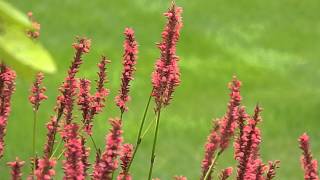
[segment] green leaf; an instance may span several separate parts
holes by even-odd
[[[18,71],[30,71],[30,67],[31,68],[37,71],[47,72],[48,73],[52,73],[56,71],[56,67],[54,62],[50,54],[37,42],[31,39],[26,35],[24,31],[19,30],[16,25],[7,25],[1,29],[0,36],[0,59]]]
[[[0,20],[2,24],[13,24],[24,29],[24,30],[33,28],[32,27],[32,24],[27,17],[27,16],[20,12],[12,6],[2,0],[0,0]]]

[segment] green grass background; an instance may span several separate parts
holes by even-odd
[[[227,84],[235,74],[243,81],[243,103],[251,114],[255,105],[258,101],[264,107],[262,129],[263,140],[261,153],[264,161],[277,159],[281,160],[281,167],[278,172],[278,179],[286,180],[303,179],[299,161],[300,152],[298,148],[297,139],[299,135],[306,131],[310,134],[315,157],[320,158],[319,128],[320,108],[320,20],[320,0],[279,0],[262,1],[244,0],[234,1],[212,0],[199,0],[195,1],[177,0],[177,4],[184,8],[183,18],[184,24],[177,52],[181,58],[182,83],[176,92],[171,105],[163,112],[154,175],[162,179],[170,179],[174,175],[183,174],[191,180],[198,179],[200,172],[200,163],[203,156],[203,145],[210,129],[211,119],[221,117],[225,112],[228,96]],[[71,45],[77,35],[90,37],[92,41],[92,50],[86,57],[78,77],[95,79],[99,57],[103,54],[113,60],[108,72],[110,81],[107,85],[111,90],[106,111],[95,120],[94,137],[100,147],[104,147],[104,138],[108,128],[107,119],[119,115],[113,99],[119,89],[123,35],[123,30],[127,25],[136,29],[136,37],[139,43],[139,57],[136,76],[131,89],[132,100],[129,105],[130,109],[124,116],[124,135],[127,142],[134,142],[141,116],[151,88],[150,77],[155,60],[160,56],[154,42],[159,42],[165,19],[162,15],[171,2],[162,0],[98,0],[94,1],[78,0],[30,0],[26,1],[10,0],[13,5],[25,12],[32,11],[41,24],[41,41],[50,51],[58,64],[59,72],[53,75],[47,75],[45,83],[48,89],[49,100],[44,103],[40,110],[37,143],[37,151],[41,154],[46,131],[44,125],[52,114],[57,88],[62,81],[73,55]],[[27,99],[30,81],[23,77],[18,77],[17,90],[14,96],[12,114],[9,121],[6,139],[6,153],[1,162],[0,169],[1,179],[8,179],[9,175],[5,162],[13,160],[17,156],[24,160],[31,156],[32,122],[32,111]],[[132,169],[134,179],[146,179],[152,140],[152,134],[147,134]],[[223,168],[235,164],[230,149],[220,161],[218,166]],[[152,121],[154,116],[151,109],[147,120]],[[61,179],[62,171],[58,169],[56,179]],[[29,166],[24,166],[25,173],[29,172]]]

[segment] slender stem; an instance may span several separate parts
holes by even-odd
[[[32,111],[34,112],[33,127],[33,141],[32,145],[33,157],[33,176],[36,174],[34,173],[36,169],[36,149],[35,151],[36,147],[35,149],[36,143],[36,135],[37,119],[37,112],[36,110]]]
[[[98,152],[100,155],[100,151],[95,142],[92,136],[93,135],[89,135],[90,138],[93,144],[97,154]]]
[[[160,120],[160,114],[161,110],[160,108],[157,112],[156,127],[154,137],[152,149],[152,152],[150,162],[150,166],[149,171],[148,180],[151,180],[152,173],[155,159],[156,155],[155,154],[157,141],[159,128]]]
[[[144,112],[143,117],[141,121],[136,142],[136,147],[135,145],[134,151],[132,155],[132,157],[128,165],[128,168],[126,169],[126,173],[130,171],[129,170],[134,159],[141,143],[142,139],[142,137],[141,137],[143,129],[145,122],[147,114],[150,104],[152,97],[152,95],[153,89],[152,92],[151,92],[146,106]]]
[[[63,140],[62,138],[59,143],[55,149],[50,157],[50,160],[53,156],[54,158],[54,156],[62,144]]]
[[[203,180],[211,180],[209,179],[210,173],[211,175],[214,167],[214,166],[216,163],[219,157],[223,151],[221,149],[214,157],[212,160],[211,164],[207,172],[206,173],[206,174]]]
[[[153,125],[155,125],[154,121],[155,122],[156,122],[156,118],[152,121],[151,121],[143,133],[142,132],[141,138],[142,138],[149,132]]]

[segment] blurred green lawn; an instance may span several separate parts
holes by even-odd
[[[316,0],[249,1],[245,0],[236,1],[208,0],[189,1],[178,0],[177,4],[184,8],[184,24],[178,49],[181,60],[182,84],[177,90],[172,104],[165,110],[162,117],[158,150],[154,176],[163,179],[169,179],[174,175],[184,174],[191,180],[198,179],[200,171],[200,162],[203,156],[203,145],[211,125],[211,119],[220,117],[224,114],[228,98],[227,84],[235,74],[243,81],[242,93],[244,102],[250,113],[257,101],[264,107],[262,129],[263,134],[262,155],[264,161],[278,159],[282,161],[278,179],[290,180],[303,178],[300,168],[297,138],[303,131],[310,133],[315,157],[320,158],[319,128],[320,106],[320,20],[320,1]],[[44,103],[40,110],[39,127],[39,135],[37,139],[37,148],[41,154],[46,131],[44,125],[52,114],[58,85],[62,82],[73,55],[71,45],[76,35],[82,35],[92,38],[92,51],[86,58],[79,74],[93,80],[96,75],[96,64],[101,54],[107,55],[112,61],[109,71],[110,82],[107,86],[112,90],[107,109],[95,120],[94,137],[101,148],[104,144],[104,137],[108,129],[107,118],[119,115],[113,100],[119,87],[121,66],[123,31],[126,26],[135,28],[140,51],[135,80],[132,84],[132,99],[129,112],[125,114],[125,140],[133,143],[144,107],[150,90],[150,77],[155,59],[160,55],[154,44],[159,41],[165,19],[162,15],[169,5],[169,1],[157,0],[107,0],[92,1],[78,0],[53,0],[49,1],[37,0],[28,1],[10,0],[11,3],[24,12],[31,10],[41,23],[42,33],[40,40],[52,53],[58,64],[59,72],[53,75],[48,75],[45,81],[50,99]],[[6,138],[6,154],[0,165],[1,179],[7,179],[9,174],[4,162],[12,160],[17,156],[25,160],[31,156],[32,112],[27,99],[30,82],[21,76],[18,81]],[[133,179],[146,179],[151,143],[151,134],[148,134],[133,166]],[[220,161],[219,167],[234,165],[231,150]],[[153,114],[150,110],[148,120],[153,120]],[[61,179],[62,173],[60,169],[56,179]],[[30,167],[25,166],[26,174]]]

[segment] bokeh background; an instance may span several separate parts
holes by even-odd
[[[259,103],[264,109],[263,113],[262,134],[263,138],[261,155],[264,161],[277,159],[281,160],[281,167],[278,172],[278,179],[290,180],[303,178],[299,162],[300,153],[297,142],[298,136],[306,131],[310,134],[315,157],[320,158],[319,128],[320,108],[320,20],[320,0],[279,0],[262,1],[244,0],[234,1],[212,0],[199,0],[195,1],[177,0],[177,4],[184,8],[183,18],[184,26],[178,46],[178,53],[181,58],[182,83],[176,92],[172,103],[164,112],[161,120],[160,135],[154,172],[154,177],[169,179],[174,175],[182,174],[193,180],[198,179],[200,172],[200,163],[203,156],[203,145],[211,127],[211,120],[224,115],[228,100],[227,84],[236,74],[243,83],[242,93],[243,103],[251,114],[255,104]],[[123,35],[124,28],[128,26],[135,28],[140,50],[136,76],[131,89],[132,100],[129,105],[130,110],[124,115],[124,135],[127,142],[134,142],[141,117],[151,88],[150,77],[155,60],[159,57],[159,52],[155,45],[160,39],[165,19],[162,15],[170,4],[167,0],[98,0],[94,1],[78,0],[10,0],[11,4],[24,12],[33,11],[35,17],[41,24],[41,42],[52,54],[58,66],[58,73],[46,76],[45,84],[48,89],[49,100],[44,103],[40,110],[37,143],[37,151],[41,154],[46,131],[44,127],[53,111],[57,89],[64,77],[73,55],[73,51],[71,45],[77,35],[86,36],[92,39],[92,49],[89,55],[85,56],[85,61],[78,76],[94,80],[96,76],[96,65],[102,53],[113,60],[108,72],[110,81],[107,85],[111,90],[106,111],[95,119],[94,137],[99,147],[103,147],[105,135],[109,127],[106,119],[119,115],[113,99],[119,88],[120,79]],[[20,76],[17,83],[17,91],[14,96],[12,113],[9,122],[6,140],[6,155],[1,161],[0,169],[1,179],[8,179],[9,175],[5,162],[13,160],[17,156],[24,160],[31,156],[32,122],[32,110],[27,99],[31,81]],[[132,169],[133,179],[146,179],[148,170],[152,134],[148,133],[144,141]],[[219,162],[219,168],[235,164],[230,149]],[[147,121],[152,121],[154,116],[151,109]],[[61,179],[63,171],[59,170],[55,179]],[[29,172],[29,167],[25,165],[24,172]]]

